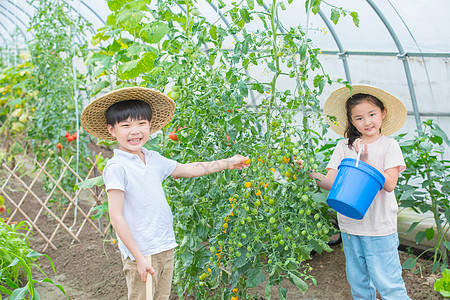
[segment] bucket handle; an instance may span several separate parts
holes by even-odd
[[[358,168],[359,163],[360,159],[361,153],[364,149],[364,145],[361,145],[361,146],[357,154],[357,158],[355,167]]]

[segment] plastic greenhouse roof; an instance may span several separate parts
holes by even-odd
[[[286,4],[287,10],[280,12],[280,19],[286,28],[300,26],[307,29],[308,35],[323,52],[321,61],[326,71],[332,79],[343,78],[353,83],[360,83],[373,85],[389,91],[402,100],[408,110],[407,131],[413,132],[421,118],[425,119],[434,118],[445,132],[450,133],[450,71],[450,19],[448,15],[450,8],[450,0],[330,0],[326,3],[359,13],[360,27],[355,26],[350,16],[341,17],[336,26],[330,20],[331,8],[323,2],[320,13],[307,15],[305,11],[305,1],[294,0],[291,4]],[[25,0],[0,0],[0,48],[3,52],[13,50],[26,48],[26,42],[34,37],[28,29],[37,1]],[[74,17],[79,15],[91,24],[86,36],[88,40],[101,28],[110,12],[106,0],[65,0],[70,6]],[[221,16],[226,9],[217,10],[217,0],[197,0],[195,5],[202,15],[210,21],[220,19],[219,24],[226,28],[231,22],[230,18]],[[257,17],[247,25],[248,31],[262,29],[262,23]],[[325,88],[323,95],[323,102],[337,85]],[[229,39],[225,47],[233,48],[233,40]],[[262,69],[255,67],[253,74],[260,74]],[[264,0],[267,8],[271,1]],[[230,4],[233,0],[222,0]],[[450,156],[448,149],[446,156]]]
[[[332,24],[345,51],[399,52],[385,25],[368,2],[373,2],[379,9],[393,29],[406,52],[441,53],[448,53],[450,42],[450,20],[447,15],[450,10],[450,2],[445,0],[428,1],[424,0],[381,0],[363,1],[345,0],[340,1],[334,0],[327,2],[345,9],[358,12],[360,19],[359,29],[355,27],[350,17],[341,18],[337,25]],[[24,35],[26,40],[32,39],[31,33],[27,32],[30,18],[32,17],[36,3],[29,0],[0,0],[0,34],[1,48],[7,48],[24,47]],[[107,16],[110,12],[106,1],[96,0],[65,0],[71,6],[73,15],[80,15],[91,24],[91,34],[97,29],[103,26]],[[311,31],[311,37],[322,50],[338,50],[335,40],[320,14],[316,15],[310,14],[308,27]],[[286,26],[294,26],[299,25],[306,28],[306,17],[304,1],[293,1],[280,17]],[[211,4],[204,0],[199,0],[196,5],[202,15],[212,20],[216,20],[219,15],[213,0]],[[330,6],[322,4],[322,12],[327,20],[330,14]],[[251,26],[255,28],[261,27],[259,22],[252,22]]]

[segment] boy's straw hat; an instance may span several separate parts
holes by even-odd
[[[86,131],[97,138],[107,140],[115,140],[115,138],[108,132],[106,120],[106,112],[109,107],[115,103],[127,100],[140,100],[147,103],[151,107],[152,113],[152,117],[150,130],[150,134],[154,133],[165,126],[172,118],[175,111],[175,104],[173,100],[159,91],[141,87],[127,87],[112,91],[92,101],[83,111],[81,117],[81,124]]]
[[[345,132],[348,124],[346,112],[346,101],[353,95],[361,93],[372,95],[382,101],[386,109],[386,115],[382,123],[381,130],[382,134],[388,136],[399,130],[404,124],[406,120],[407,114],[406,108],[402,102],[394,96],[387,92],[375,87],[364,85],[352,85],[353,89],[352,94],[349,88],[343,87],[336,90],[329,96],[325,103],[323,111],[326,116],[326,120],[332,130],[340,135],[345,137]],[[335,116],[337,124],[330,120],[329,116]]]

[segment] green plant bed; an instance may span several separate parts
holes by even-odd
[[[65,294],[64,288],[54,283],[50,278],[46,277],[41,280],[35,280],[32,276],[32,269],[38,269],[44,274],[39,265],[39,258],[46,257],[49,261],[52,267],[53,271],[55,271],[52,260],[47,255],[39,253],[30,248],[28,239],[26,234],[29,230],[28,224],[23,221],[16,224],[7,225],[2,218],[0,218],[0,291],[5,299],[14,300],[27,299],[40,299],[34,285],[38,282],[44,282],[52,284],[58,288]]]

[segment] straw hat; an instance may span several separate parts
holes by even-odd
[[[86,131],[97,138],[107,140],[115,140],[115,138],[108,132],[106,120],[106,112],[109,107],[115,103],[127,100],[140,100],[147,103],[151,107],[152,113],[152,118],[150,130],[150,134],[155,132],[164,127],[172,118],[175,111],[175,104],[173,100],[159,91],[141,87],[125,87],[108,93],[92,101],[83,111],[81,117],[81,124]]]
[[[340,88],[333,92],[326,101],[323,110],[324,114],[327,115],[326,120],[332,130],[342,136],[344,136],[348,124],[346,110],[346,101],[353,95],[361,93],[372,95],[382,101],[386,109],[386,115],[382,123],[381,130],[382,134],[388,136],[399,130],[404,124],[406,120],[407,112],[403,103],[394,96],[378,88],[365,85],[352,85],[353,89],[352,94],[347,87]],[[336,117],[337,124],[332,121],[328,116],[332,116]]]

